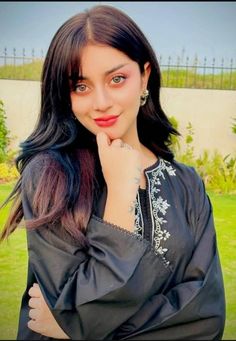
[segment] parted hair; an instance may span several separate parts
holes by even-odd
[[[55,226],[55,222],[59,221],[68,233],[86,246],[85,230],[95,204],[105,183],[101,169],[96,142],[96,137],[84,127],[74,117],[71,107],[70,95],[71,87],[78,80],[80,73],[80,60],[82,48],[88,43],[101,44],[115,48],[124,53],[139,65],[140,73],[144,73],[144,64],[148,61],[152,67],[147,87],[149,91],[149,97],[147,103],[140,107],[137,119],[137,126],[140,142],[156,154],[171,162],[174,156],[170,148],[172,134],[178,135],[178,132],[174,129],[163,110],[160,103],[161,74],[157,58],[150,44],[136,23],[127,15],[114,7],[106,5],[98,5],[76,15],[67,20],[55,33],[47,52],[43,67],[41,81],[41,107],[37,123],[32,133],[20,146],[20,152],[16,160],[16,165],[20,175],[16,185],[4,204],[13,199],[11,211],[1,235],[1,240],[5,239],[16,229],[23,217],[21,194],[25,176],[28,184],[36,180],[25,175],[31,174],[29,170],[36,164],[35,160],[42,160],[40,174],[37,178],[37,183],[31,188],[36,188],[32,196],[32,207],[35,219],[25,221],[27,228],[36,228],[43,225]]]

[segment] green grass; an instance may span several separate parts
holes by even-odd
[[[0,257],[1,261],[0,266],[0,290],[1,294],[0,301],[0,339],[12,340],[16,338],[16,334],[21,296],[25,288],[27,268],[27,257],[25,231],[21,229],[12,234],[7,244],[4,242],[0,247]],[[236,263],[236,231],[235,227],[236,223],[236,195],[217,195],[219,194],[209,193],[213,206],[218,243],[222,266],[225,284],[226,298],[226,311],[227,315],[226,324],[223,340],[236,340],[236,279],[235,275]],[[11,188],[10,184],[2,184],[0,187],[0,203],[2,203],[7,196]],[[9,209],[5,208],[0,215],[0,225],[1,227]]]
[[[11,65],[1,66],[0,69],[0,79],[7,79],[28,80],[34,80],[39,81],[41,76],[42,66],[43,65],[42,60],[35,60],[34,62],[30,63],[23,64],[17,65]]]
[[[162,87],[187,88],[209,89],[236,90],[236,71],[228,72],[224,72],[216,74],[206,74],[198,73],[190,68],[187,71],[183,69],[175,69],[171,68],[170,70],[162,70]]]
[[[197,72],[197,68],[191,67],[187,68],[175,68],[170,66],[169,70],[161,69],[162,75],[162,86],[165,87],[188,88],[211,89],[221,89],[236,90],[236,73],[233,69],[229,72],[222,71],[222,72],[215,74],[206,73],[205,75],[202,73]],[[17,65],[6,65],[0,67],[0,79],[7,79],[30,80],[34,80],[39,81],[41,77],[42,68],[43,64],[43,60],[37,59],[34,62]]]
[[[18,229],[7,242],[0,244],[0,257],[1,261],[0,266],[0,319],[0,339],[12,340],[16,338],[16,334],[19,312],[21,297],[26,284],[27,264],[27,250],[25,232],[23,229]],[[10,191],[11,185],[7,184],[0,184],[0,204],[4,201]],[[0,227],[2,227],[8,212],[8,206],[0,212]]]

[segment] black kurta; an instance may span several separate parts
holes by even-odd
[[[28,304],[29,297],[27,292],[34,282],[38,282],[49,307],[61,327],[70,338],[78,340],[128,339],[140,340],[218,340],[222,338],[225,320],[225,302],[224,289],[211,206],[202,181],[194,169],[174,161],[170,163],[160,158],[154,165],[145,170],[147,189],[139,189],[136,202],[135,232],[131,233],[102,219],[105,205],[106,195],[105,189],[96,211],[91,215],[86,234],[91,247],[86,251],[72,241],[62,230],[60,224],[52,229],[44,227],[27,232],[29,259],[27,289],[23,295],[17,339],[49,339],[30,330],[27,326],[29,309]],[[36,181],[41,171],[42,162],[35,159],[24,170],[22,185],[22,196],[25,220],[33,217],[31,205]]]

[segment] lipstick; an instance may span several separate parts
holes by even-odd
[[[96,119],[94,119],[95,122],[98,126],[103,127],[108,127],[114,125],[118,119],[119,116],[111,115],[105,115]]]

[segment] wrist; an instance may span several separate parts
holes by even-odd
[[[135,215],[135,207],[136,197],[132,192],[132,196],[130,193],[130,196],[126,196],[126,192],[121,195],[117,195],[117,192],[110,192],[107,196],[106,204],[103,219],[110,223],[117,225],[123,228],[132,232],[134,231]]]
[[[136,200],[137,192],[138,192],[138,188],[136,187],[130,188],[132,187],[126,188],[128,187],[123,185],[119,187],[108,187],[107,190],[107,197],[112,200],[116,200],[123,203],[127,204]]]

